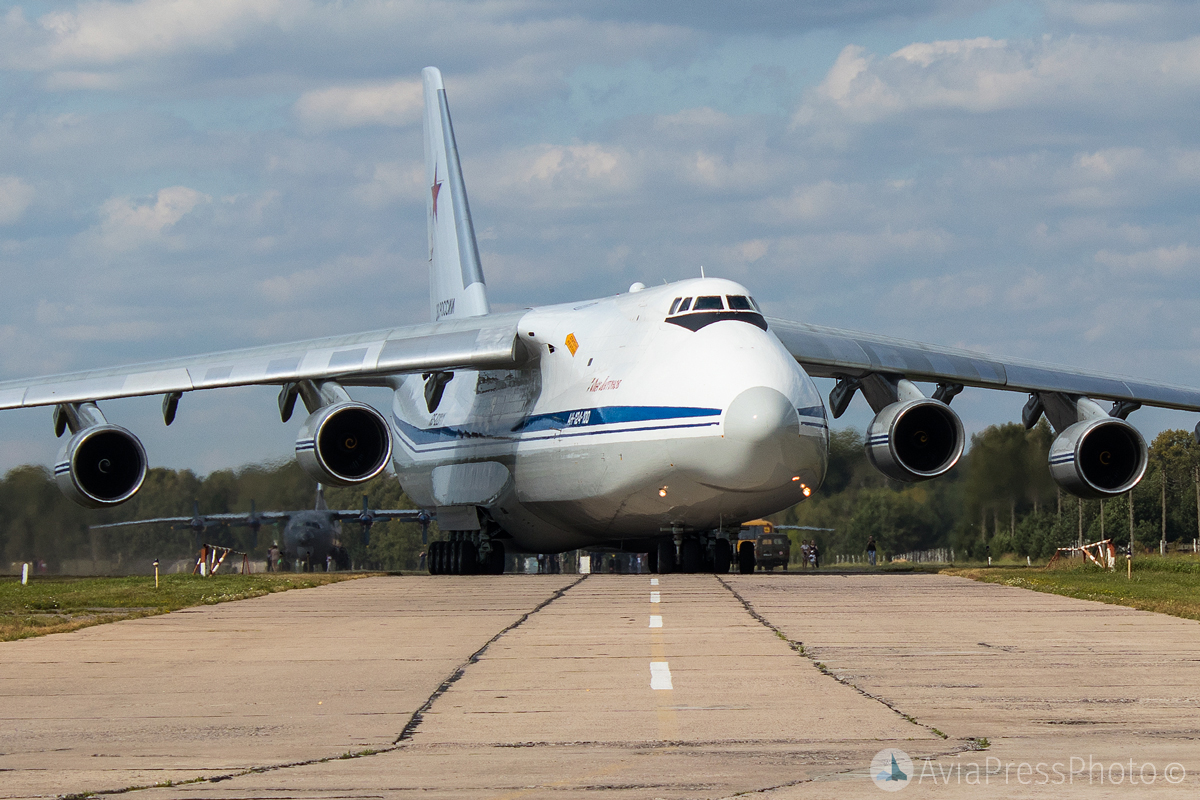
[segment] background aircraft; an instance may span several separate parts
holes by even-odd
[[[258,512],[252,500],[249,513],[200,514],[198,501],[194,502],[193,516],[161,517],[89,526],[93,530],[136,525],[169,524],[176,528],[187,527],[193,531],[195,548],[206,542],[204,537],[209,528],[224,526],[250,527],[256,534],[263,524],[284,524],[281,550],[285,564],[296,569],[323,569],[328,555],[333,555],[340,568],[350,568],[343,551],[337,550],[342,534],[342,521],[357,521],[360,525],[364,545],[368,543],[370,530],[375,522],[383,520],[415,521],[426,527],[433,517],[423,511],[407,509],[370,510],[365,494],[361,510],[329,510],[325,500],[323,486],[318,485],[314,509],[307,510]]]
[[[623,295],[507,313],[491,313],[442,75],[431,67],[423,71],[431,323],[0,384],[0,407],[52,405],[58,435],[70,433],[54,471],[62,491],[85,506],[116,506],[136,493],[145,475],[146,453],[136,435],[107,421],[95,403],[107,399],[161,393],[164,422],[170,426],[185,392],[240,385],[277,385],[280,419],[289,421],[299,398],[308,413],[294,447],[299,464],[321,482],[352,486],[378,475],[390,461],[410,498],[436,515],[449,540],[430,549],[430,571],[460,573],[493,570],[508,545],[524,551],[553,552],[588,546],[647,552],[656,571],[727,571],[732,558],[728,529],[803,501],[824,479],[828,450],[828,413],[812,377],[834,378],[828,409],[838,418],[860,392],[875,414],[865,444],[873,465],[892,479],[911,482],[939,477],[956,464],[964,448],[964,428],[949,404],[966,386],[1027,393],[1022,420],[1030,427],[1045,415],[1058,434],[1048,457],[1051,475],[1063,489],[1083,497],[1113,497],[1134,487],[1147,469],[1146,442],[1125,418],[1142,405],[1200,411],[1200,391],[809,324],[765,317],[747,287],[733,281],[703,277],[649,288],[638,282]],[[348,394],[355,385],[388,388],[393,400],[388,416]]]

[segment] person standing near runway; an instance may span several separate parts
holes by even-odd
[[[867,543],[867,551],[869,566],[876,566],[876,545],[874,537],[870,536]]]

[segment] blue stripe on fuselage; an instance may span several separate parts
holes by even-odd
[[[615,406],[571,410],[533,415],[523,420],[512,428],[516,432],[528,432],[635,422],[656,421],[674,419],[719,416],[721,411],[716,409],[689,407]]]
[[[597,435],[608,433],[624,433],[679,428],[716,426],[721,413],[720,409],[689,407],[628,406],[611,406],[537,414],[527,417],[511,429],[518,439],[527,434],[546,433],[564,436]],[[503,433],[472,430],[461,426],[447,426],[425,429],[419,428],[393,415],[398,431],[416,446],[443,444],[465,440],[492,440],[510,438]],[[818,418],[820,422],[800,421],[803,426],[825,428],[825,411],[823,405],[796,409],[801,418]],[[600,427],[652,422],[660,424],[629,427]]]

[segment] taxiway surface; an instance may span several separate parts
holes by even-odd
[[[971,797],[1129,796],[1131,765],[1145,797],[1194,796],[1200,784],[1200,624],[1170,617],[936,575],[756,575],[405,577],[362,579],[0,645],[0,799],[127,790],[142,798],[522,797],[720,798],[746,794],[774,798],[879,796],[870,762],[882,749],[897,748],[911,759],[902,787],[908,795]]]

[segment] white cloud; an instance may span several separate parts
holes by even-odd
[[[334,87],[306,92],[297,101],[294,108],[297,117],[308,127],[319,130],[357,127],[367,125],[402,126],[420,122],[423,109],[422,86],[419,80],[401,80],[384,84]]]
[[[470,172],[468,187],[471,197],[479,196],[510,203],[516,198],[521,198],[521,208],[555,209],[574,208],[586,203],[611,201],[615,197],[627,197],[637,184],[635,158],[624,148],[593,143],[581,143],[570,145],[538,145],[505,152],[495,159],[469,157],[469,166],[464,167],[464,172]]]
[[[1195,91],[1200,89],[1200,37],[1170,42],[1139,42],[1101,37],[1073,36],[1032,41],[1001,40],[984,37],[962,40],[913,43],[882,59],[855,45],[846,46],[808,100],[793,117],[797,126],[813,126],[827,119],[834,108],[845,121],[867,123],[910,111],[956,110],[979,113],[1058,105],[1104,107],[1106,113],[1122,118],[1137,113],[1165,91]]]
[[[1196,267],[1200,266],[1200,248],[1181,243],[1173,246],[1164,246],[1131,253],[1120,253],[1109,250],[1102,250],[1096,253],[1095,258],[1097,263],[1110,267],[1118,280],[1125,272],[1142,273],[1152,273],[1165,276],[1178,275],[1186,270],[1188,275],[1194,275]]]
[[[6,225],[11,224],[19,220],[32,202],[35,195],[34,188],[17,176],[0,175],[0,225]]]
[[[132,249],[151,241],[160,239],[162,234],[177,223],[199,205],[211,201],[211,197],[185,186],[175,186],[162,189],[157,193],[154,203],[138,203],[126,197],[114,197],[106,200],[101,209],[102,220],[98,232],[99,239],[105,247],[115,250],[125,250]]]
[[[403,162],[390,161],[377,163],[371,171],[371,177],[354,188],[353,195],[362,203],[372,208],[380,208],[399,199],[423,201],[428,188],[425,183],[425,172],[423,162],[415,161]]]
[[[45,59],[54,64],[107,64],[194,48],[215,46],[225,49],[231,48],[248,29],[266,23],[283,24],[290,9],[301,9],[308,3],[280,0],[141,0],[133,3],[91,2],[79,4],[74,11],[53,11],[37,21],[52,39],[45,48]]]
[[[314,268],[294,271],[286,274],[274,276],[258,282],[258,288],[265,300],[273,304],[282,305],[292,304],[298,301],[319,298],[336,285],[359,287],[371,286],[394,263],[387,253],[376,253],[365,256],[343,256]]]

